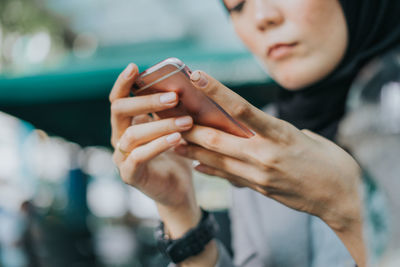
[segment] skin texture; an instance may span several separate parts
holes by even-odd
[[[130,64],[119,76],[110,94],[112,135],[111,142],[115,149],[113,159],[119,170],[122,181],[140,190],[155,201],[160,215],[165,224],[166,232],[174,239],[179,238],[191,228],[197,225],[201,217],[201,213],[195,198],[191,170],[191,161],[183,158],[170,150],[174,147],[183,143],[180,132],[189,130],[194,124],[190,117],[189,122],[182,126],[177,126],[176,122],[179,118],[159,120],[154,113],[152,118],[146,114],[171,108],[178,104],[177,94],[173,96],[168,103],[162,103],[163,96],[167,94],[159,94],[136,97],[129,97],[130,89],[138,75],[138,69],[136,65]],[[216,243],[212,240],[207,246],[205,251],[196,257],[189,258],[186,264],[193,266],[215,266],[217,255]],[[171,141],[167,142],[170,136],[176,137]]]
[[[239,11],[231,11],[231,17],[235,30],[244,43],[255,56],[260,60],[274,80],[285,88],[294,90],[302,88],[322,79],[334,70],[344,56],[348,42],[346,21],[339,2],[335,0],[320,1],[316,0],[249,0],[244,2],[243,8]],[[268,48],[278,43],[294,43],[298,43],[288,55],[278,59],[274,59],[268,56]],[[225,0],[225,4],[229,9],[244,1],[235,0]]]
[[[287,122],[269,116],[249,103],[204,72],[195,71],[191,77],[193,84],[220,105],[235,118],[255,131],[256,135],[248,139],[237,137],[211,128],[190,124],[184,127],[176,127],[177,118],[160,120],[155,116],[153,120],[146,114],[170,108],[178,103],[177,97],[169,104],[161,103],[161,94],[129,98],[129,90],[137,76],[137,67],[131,63],[117,80],[110,95],[112,131],[112,143],[115,148],[114,160],[124,181],[142,191],[155,201],[167,231],[172,238],[178,238],[197,224],[200,218],[200,211],[194,195],[189,159],[197,159],[201,164],[195,168],[201,172],[226,179],[236,186],[248,187],[289,207],[318,216],[332,228],[347,247],[359,266],[365,266],[365,257],[361,230],[362,226],[360,197],[358,193],[360,170],[354,159],[335,144],[316,134],[306,130],[299,130]],[[317,81],[329,74],[342,59],[347,42],[344,17],[337,0],[247,0],[240,13],[232,12],[232,20],[239,35],[254,54],[264,63],[275,80],[283,86],[292,89],[298,89]],[[213,240],[200,255],[185,260],[180,266],[214,266],[219,255]],[[267,48],[277,42],[295,42],[296,46],[283,55],[269,57]],[[242,1],[226,0],[227,7],[232,8]],[[175,140],[169,143],[167,137],[175,133]]]

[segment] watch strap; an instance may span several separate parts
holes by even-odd
[[[160,225],[156,231],[156,237],[158,241],[158,246],[162,253],[166,255],[171,261],[175,263],[179,263],[192,256],[197,255],[203,251],[205,247],[215,236],[218,230],[218,225],[213,215],[206,211],[202,209],[202,217],[199,223],[196,227],[191,229],[180,238],[174,240],[168,238],[164,231],[164,225],[161,221]]]

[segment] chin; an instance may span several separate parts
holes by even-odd
[[[289,74],[285,73],[281,75],[271,75],[274,81],[278,83],[279,85],[288,90],[294,91],[299,90],[313,84],[313,83],[317,82],[318,79],[311,79],[302,75],[296,75],[296,73],[290,72]]]
[[[300,90],[311,85],[316,83],[325,77],[330,71],[325,70],[324,66],[319,65],[307,64],[285,64],[275,68],[270,68],[269,73],[274,81],[278,83],[282,87],[292,91]]]

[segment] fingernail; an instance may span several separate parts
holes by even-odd
[[[186,146],[182,146],[182,145],[180,146],[175,148],[175,150],[178,154],[182,155],[186,155],[187,151],[187,147]]]
[[[191,126],[193,121],[191,117],[189,116],[184,116],[186,117],[177,118],[175,121],[176,126],[184,128],[185,127]]]
[[[168,93],[166,93],[161,95],[160,98],[160,102],[164,104],[171,103],[175,102],[177,98],[177,97],[176,93],[172,92]]]
[[[208,82],[207,78],[199,71],[194,71],[196,72],[193,72],[190,78],[191,78],[192,82],[196,84],[198,87],[203,88],[207,86]]]
[[[124,71],[124,77],[127,81],[128,80],[133,76],[133,72],[134,66],[131,62],[126,68]]]
[[[197,160],[193,160],[192,165],[193,169],[194,168],[198,167],[201,163]]]
[[[176,143],[180,140],[181,136],[179,133],[174,133],[166,137],[167,142],[171,144],[175,144]]]

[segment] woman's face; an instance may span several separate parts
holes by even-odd
[[[348,40],[346,23],[343,11],[338,0],[224,0],[227,7],[230,11],[232,20],[237,33],[253,54],[257,56],[267,69],[272,78],[285,88],[293,90],[300,89],[316,82],[322,79],[335,69],[345,54]]]

